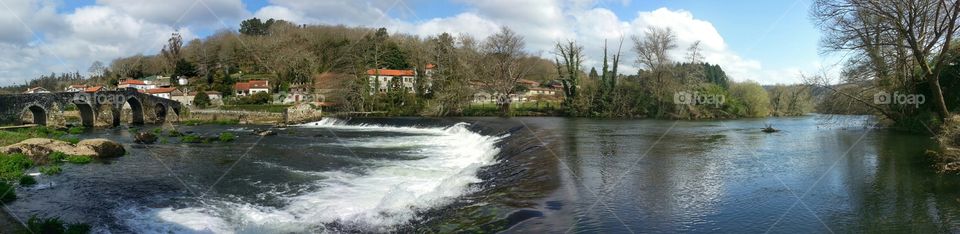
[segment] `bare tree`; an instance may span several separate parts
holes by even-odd
[[[161,53],[165,60],[167,64],[167,68],[172,71],[172,69],[176,64],[182,57],[181,53],[181,49],[183,44],[181,35],[177,31],[170,36],[172,37],[168,39],[168,44],[162,48]]]
[[[636,62],[641,67],[646,69],[645,73],[648,74],[644,79],[650,93],[654,97],[657,107],[657,116],[661,116],[668,111],[670,103],[666,102],[668,95],[676,91],[677,85],[672,76],[672,61],[669,55],[669,51],[677,47],[676,40],[676,36],[670,28],[666,28],[648,27],[645,33],[642,37],[638,36],[633,36],[634,46],[634,50],[638,57]]]
[[[529,57],[529,54],[523,50],[525,45],[524,38],[518,35],[513,31],[506,27],[502,27],[499,32],[487,38],[483,44],[481,50],[484,57],[484,74],[488,80],[485,84],[490,91],[498,96],[498,105],[502,115],[509,115],[512,100],[510,95],[513,94],[518,80],[526,75],[529,71],[531,66],[526,65],[525,58]]]
[[[860,70],[848,70],[847,74],[851,78],[863,77],[876,79],[874,85],[883,88],[891,87],[915,91],[916,86],[925,82],[932,94],[933,108],[943,119],[949,115],[940,84],[940,72],[947,64],[950,46],[957,28],[956,22],[960,17],[960,6],[956,0],[881,1],[876,0],[816,0],[812,14],[819,22],[819,26],[825,33],[823,45],[827,51],[851,51],[856,53],[849,65]],[[914,71],[920,71],[918,76]]]

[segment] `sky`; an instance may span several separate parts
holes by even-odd
[[[762,84],[799,83],[800,75],[820,72],[824,64],[835,64],[833,56],[818,53],[819,31],[809,16],[810,0],[769,1],[765,0],[721,1],[694,0],[433,0],[80,0],[0,0],[0,86],[21,84],[42,74],[77,71],[84,75],[94,61],[108,63],[113,59],[139,54],[157,54],[172,33],[179,31],[186,41],[211,35],[219,30],[237,30],[241,21],[252,17],[282,19],[300,24],[339,24],[355,26],[386,27],[391,33],[406,33],[426,37],[448,32],[454,35],[467,34],[477,38],[489,36],[505,25],[524,37],[528,52],[553,60],[553,44],[558,41],[575,40],[586,48],[585,68],[598,67],[602,62],[602,48],[605,40],[612,44],[625,37],[621,70],[625,73],[635,73],[637,68],[630,38],[643,35],[648,27],[669,28],[677,34],[678,48],[670,52],[676,61],[684,61],[686,47],[700,40],[706,62],[718,64],[736,81],[752,80]]]

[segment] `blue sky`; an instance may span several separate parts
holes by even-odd
[[[815,73],[826,60],[818,54],[819,32],[809,17],[810,0],[787,1],[625,0],[532,0],[528,1],[490,0],[483,1],[463,0],[432,1],[426,0],[365,0],[343,1],[313,0],[170,0],[161,1],[143,0],[28,0],[22,1],[1,0],[11,14],[0,14],[0,32],[9,36],[0,36],[0,50],[8,51],[10,56],[35,56],[27,59],[0,59],[0,86],[16,83],[50,72],[83,71],[94,61],[108,62],[115,58],[141,53],[152,54],[159,50],[165,35],[178,30],[188,37],[204,37],[227,26],[235,29],[240,21],[249,17],[281,18],[299,23],[316,24],[340,24],[375,27],[388,27],[391,31],[426,36],[445,31],[468,34],[481,38],[493,33],[500,26],[510,27],[525,37],[530,51],[549,58],[552,42],[573,38],[587,47],[587,67],[597,65],[603,41],[643,34],[645,27],[668,27],[677,31],[680,47],[675,52],[675,59],[682,60],[685,46],[699,40],[706,45],[705,52],[708,62],[721,64],[735,80],[753,80],[765,84],[799,82],[799,72]],[[638,69],[628,51],[627,73]],[[91,27],[91,22],[110,22],[103,28]]]

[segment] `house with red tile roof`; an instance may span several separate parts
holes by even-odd
[[[169,87],[167,88],[157,88],[145,90],[146,93],[151,95],[168,99],[171,99],[172,96],[181,95],[183,93],[175,88]]]
[[[145,82],[140,80],[132,79],[125,79],[127,80],[120,81],[117,86],[120,89],[130,88],[134,88],[138,90],[143,90],[154,89],[158,87],[156,85],[148,84]]]
[[[414,70],[375,69],[370,69],[366,71],[372,92],[377,92],[384,93],[389,91],[392,87],[393,81],[397,81],[401,87],[412,93],[416,92],[417,72]],[[437,66],[433,64],[427,64],[425,67],[425,74],[426,76],[422,82],[426,82],[423,86],[429,88],[432,84],[430,77]]]
[[[87,93],[93,93],[97,92],[102,91],[104,90],[103,86],[89,86],[91,87],[86,87],[83,91]]]
[[[80,92],[84,91],[87,87],[87,85],[77,84],[73,85],[70,85],[64,88],[64,92]]]
[[[24,93],[30,94],[37,93],[49,93],[51,92],[42,87],[34,87],[32,88],[28,88]]]
[[[237,96],[245,96],[252,95],[258,93],[264,92],[266,93],[270,93],[270,88],[268,80],[250,80],[245,82],[239,82],[235,84],[234,89]]]

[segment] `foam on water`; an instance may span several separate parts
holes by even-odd
[[[350,125],[340,120],[327,118],[322,121],[295,126],[302,128],[327,128],[337,131],[364,131],[397,132],[417,134],[416,140],[406,139],[404,144],[419,144],[423,158],[415,160],[398,160],[371,168],[362,174],[339,171],[325,173],[324,177],[315,182],[322,188],[291,197],[285,197],[286,205],[278,208],[221,201],[205,201],[203,206],[176,209],[170,208],[147,208],[130,206],[116,213],[127,225],[138,232],[159,233],[243,233],[284,232],[322,232],[325,224],[335,224],[365,231],[389,231],[416,218],[418,212],[441,207],[449,204],[458,197],[471,192],[470,184],[480,182],[476,172],[482,167],[496,163],[495,156],[500,150],[494,145],[502,136],[485,136],[468,130],[466,122],[444,128],[430,128],[366,125]],[[398,140],[372,138],[367,141],[342,141],[346,146],[380,148],[390,148],[398,145]]]

